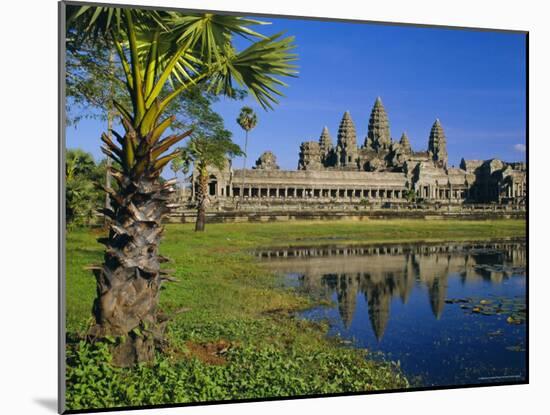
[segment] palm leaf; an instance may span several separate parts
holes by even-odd
[[[84,25],[84,30],[82,34],[87,37],[91,37],[96,38],[100,36],[109,37],[112,31],[118,32],[122,31],[124,18],[123,11],[128,10],[132,15],[134,21],[139,23],[140,26],[147,26],[150,30],[157,27],[168,32],[168,27],[166,23],[168,12],[141,9],[137,8],[124,8],[104,6],[84,6],[68,5],[67,10],[67,25],[69,29],[74,28],[74,25],[80,23]]]
[[[296,60],[297,55],[288,52],[294,48],[293,37],[282,38],[280,33],[254,43],[246,49],[239,53],[226,52],[226,60],[215,74],[210,86],[216,93],[233,94],[233,79],[242,87],[246,87],[263,107],[272,109],[272,104],[278,102],[275,96],[283,96],[277,86],[287,86],[284,82],[277,78],[278,76],[295,77],[297,73],[297,66],[291,63]]]

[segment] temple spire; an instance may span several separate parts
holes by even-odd
[[[337,149],[338,161],[341,166],[345,166],[352,165],[355,161],[358,152],[356,137],[356,129],[349,111],[346,111],[343,116],[339,127],[337,139]]]
[[[322,131],[319,141],[319,146],[320,144],[321,151],[325,152],[331,149],[333,144],[332,143],[332,139],[329,132],[328,128],[325,126]]]
[[[412,151],[410,142],[406,132],[403,132],[399,142],[402,150],[405,153],[411,153]]]
[[[391,144],[391,140],[388,116],[382,102],[381,98],[377,97],[371,112],[369,120],[368,131],[367,137],[365,141],[365,147],[371,145],[373,149],[377,151],[390,149],[389,148]]]
[[[446,146],[446,137],[442,126],[438,117],[436,119],[431,129],[429,138],[428,149],[432,154],[433,160],[443,166],[446,166],[448,161],[448,156]]]

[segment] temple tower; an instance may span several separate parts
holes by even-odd
[[[399,143],[401,147],[402,152],[408,154],[410,154],[412,151],[410,142],[408,137],[406,133],[404,131],[400,139]]]
[[[336,151],[337,155],[337,164],[342,167],[353,166],[355,165],[358,151],[356,137],[356,131],[355,126],[348,110],[344,114],[339,127],[337,139],[337,147]]]
[[[336,163],[336,159],[331,136],[327,127],[325,126],[322,131],[319,141],[319,145],[321,154],[321,161],[324,167],[333,167]]]
[[[298,170],[320,170],[324,167],[321,162],[322,156],[319,146],[319,143],[316,141],[308,141],[302,143],[300,147]]]
[[[442,166],[446,167],[448,160],[448,156],[446,146],[446,138],[441,124],[439,119],[436,119],[431,129],[429,138],[428,151],[432,153],[433,160]]]
[[[365,147],[371,146],[373,150],[377,151],[390,149],[391,141],[389,122],[386,111],[383,105],[380,97],[377,97],[369,118],[368,133],[365,143]]]
[[[333,143],[332,145],[332,141],[328,128],[325,126],[322,131],[319,141],[320,148],[322,152],[327,152],[332,149]]]
[[[281,168],[277,164],[277,159],[273,152],[269,151],[264,151],[261,155],[257,160],[255,164],[255,169],[264,170],[278,170]]]

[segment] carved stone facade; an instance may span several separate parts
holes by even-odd
[[[300,144],[298,171],[283,171],[278,168],[274,153],[266,152],[259,158],[254,169],[244,170],[211,171],[210,196],[220,200],[237,198],[242,202],[258,200],[270,200],[288,203],[298,203],[315,201],[319,203],[352,202],[379,204],[435,203],[439,204],[494,203],[522,205],[526,203],[527,189],[527,169],[525,163],[509,163],[494,159],[482,161],[462,159],[459,168],[449,167],[445,133],[439,118],[433,123],[428,139],[427,151],[414,151],[405,132],[398,141],[391,138],[389,119],[381,99],[377,97],[369,118],[368,131],[362,146],[358,148],[356,128],[349,111],[345,112],[339,125],[336,146],[332,142],[328,128],[324,127],[318,141],[307,141]]]
[[[300,146],[298,170],[320,170],[323,168],[322,161],[322,157],[321,148],[319,143],[315,141],[302,142]]]
[[[262,154],[255,164],[255,169],[266,170],[279,170],[279,166],[277,164],[276,157],[271,151],[267,151],[263,153]]]

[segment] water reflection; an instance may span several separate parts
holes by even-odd
[[[450,276],[458,277],[463,285],[483,281],[498,285],[513,275],[525,274],[526,248],[524,243],[504,242],[494,243],[419,245],[407,244],[383,246],[347,246],[313,247],[257,251],[256,254],[274,270],[281,273],[297,276],[299,289],[319,297],[329,299],[336,298],[339,315],[344,327],[349,328],[354,320],[359,296],[363,296],[367,305],[369,321],[376,338],[380,341],[384,335],[390,316],[392,300],[398,297],[403,304],[407,304],[413,290],[419,286],[426,288],[428,301],[434,317],[439,320],[445,309]]]

